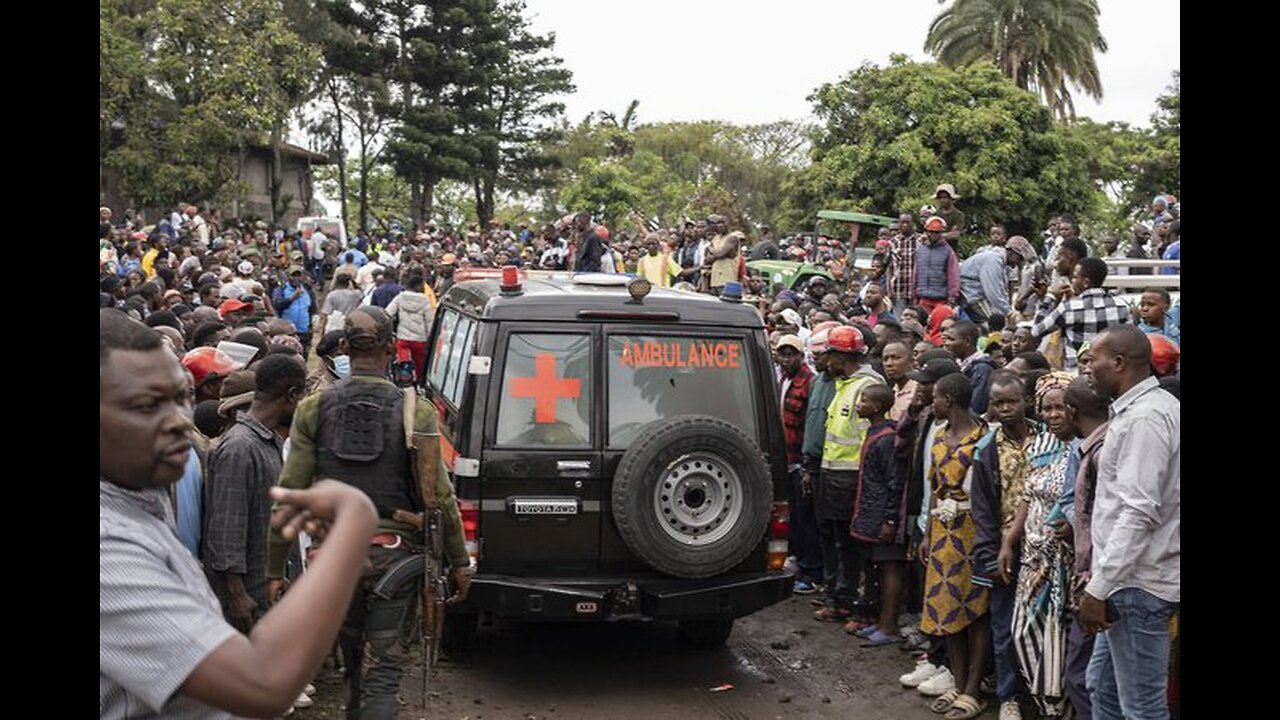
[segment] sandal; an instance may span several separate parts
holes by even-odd
[[[971,720],[981,714],[986,709],[987,705],[985,701],[965,694],[961,694],[955,700],[951,707],[946,713],[945,720]]]
[[[950,709],[961,694],[957,688],[953,688],[934,700],[929,707],[932,712],[940,714],[946,713]]]
[[[868,635],[862,636],[868,641],[861,644],[861,647],[868,648],[879,647],[896,644],[901,638],[896,635],[889,636],[877,629]]]
[[[843,608],[829,607],[825,607],[814,612],[814,616],[816,620],[828,622],[842,622],[848,619],[852,613],[850,610]]]
[[[875,627],[874,623],[870,623],[855,619],[852,619],[845,623],[844,628],[845,632],[861,637],[863,632],[869,628],[873,628]]]

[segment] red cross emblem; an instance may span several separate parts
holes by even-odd
[[[535,423],[539,424],[556,422],[556,403],[560,398],[575,399],[580,396],[580,379],[560,378],[556,372],[556,356],[551,353],[539,353],[536,357],[536,375],[530,378],[511,378],[511,396],[518,398],[531,397],[535,399]]]

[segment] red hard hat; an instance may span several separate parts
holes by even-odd
[[[1177,343],[1163,335],[1151,333],[1146,336],[1151,345],[1151,364],[1157,376],[1162,377],[1174,374],[1178,366],[1180,355],[1180,349]]]
[[[204,384],[208,380],[226,376],[240,367],[229,355],[213,347],[200,347],[187,352],[182,358],[181,363],[193,376],[197,387]]]
[[[862,333],[850,326],[841,326],[830,330],[828,337],[828,347],[829,351],[852,353],[859,353],[864,349],[865,345]]]

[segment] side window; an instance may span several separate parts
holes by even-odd
[[[454,332],[460,315],[454,310],[446,310],[435,343],[434,348],[430,348],[431,353],[430,364],[428,371],[428,381],[437,390],[443,393],[444,383],[453,340]]]
[[[608,341],[608,447],[625,449],[638,435],[642,427],[654,420],[688,414],[710,415],[732,423],[752,437],[758,436],[752,383],[744,346],[740,339],[667,337],[643,335],[611,335]]]
[[[496,443],[501,446],[589,447],[591,443],[591,344],[589,335],[564,335],[521,333],[510,335],[507,345],[497,423]]]
[[[466,317],[460,317],[456,325],[452,343],[449,351],[449,362],[442,390],[454,407],[459,407],[468,372],[468,367],[472,351],[476,322]]]

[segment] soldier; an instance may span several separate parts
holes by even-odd
[[[364,305],[347,316],[339,351],[349,356],[351,376],[300,402],[290,432],[291,448],[278,484],[288,488],[306,488],[320,478],[333,478],[360,488],[373,500],[381,521],[370,542],[369,559],[372,570],[357,588],[340,635],[349,675],[348,719],[394,720],[399,705],[396,697],[406,660],[399,641],[400,629],[412,615],[414,582],[374,592],[380,580],[423,545],[421,510],[434,499],[440,509],[444,550],[457,591],[449,603],[462,602],[470,586],[470,566],[456,500],[447,472],[435,453],[434,498],[424,497],[414,475],[414,458],[405,443],[404,404],[409,397],[386,378],[387,365],[396,352],[392,321],[383,309]],[[267,572],[272,584],[269,599],[279,594],[288,544],[273,534]],[[416,402],[413,433],[435,435],[437,423],[432,405]],[[360,668],[366,644],[368,666],[362,675]]]

